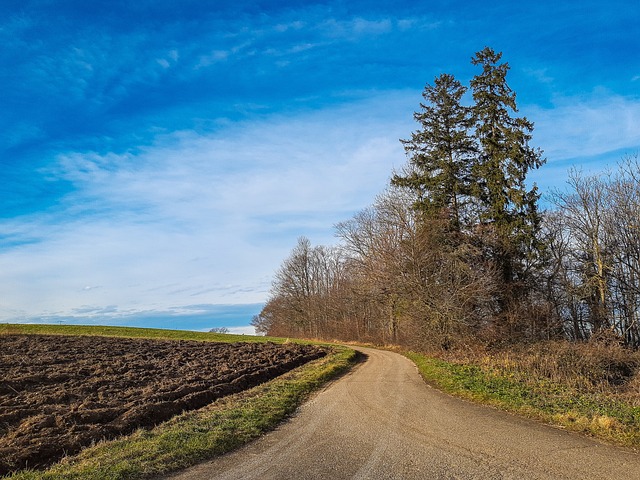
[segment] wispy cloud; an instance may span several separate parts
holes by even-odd
[[[630,149],[629,154],[640,147],[640,130],[637,125],[640,114],[640,99],[599,91],[588,97],[556,97],[551,108],[545,108],[534,106],[526,107],[527,116],[535,122],[535,132],[536,144],[543,148],[550,162],[573,162],[604,154],[617,152],[622,149]]]
[[[125,311],[141,308],[168,309],[191,303],[196,296],[203,303],[250,303],[264,300],[274,271],[298,235],[307,234],[317,243],[332,242],[330,226],[367,205],[376,193],[384,188],[391,172],[403,153],[397,140],[411,119],[405,114],[413,95],[401,92],[374,97],[349,106],[291,117],[277,116],[208,133],[182,131],[160,137],[155,143],[127,153],[102,155],[92,152],[72,152],[59,156],[58,166],[48,173],[71,183],[74,188],[54,210],[20,220],[21,227],[6,225],[17,241],[0,255],[0,280],[7,303],[2,316],[14,316],[18,309],[23,315],[76,314],[79,303],[86,314],[93,309],[103,315],[112,304]]]
[[[394,22],[390,19],[386,18],[380,19],[370,19],[359,17],[347,20],[331,18],[324,21],[319,26],[322,32],[329,37],[338,38],[345,38],[350,40],[354,40],[363,36],[370,37],[388,33],[392,31],[394,27]]]

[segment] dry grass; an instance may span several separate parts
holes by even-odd
[[[477,364],[484,370],[493,372],[500,375],[527,381],[543,381],[560,384],[583,393],[598,393],[624,396],[628,398],[637,397],[640,402],[640,352],[627,349],[619,345],[605,342],[574,343],[563,341],[554,341],[514,347],[499,350],[473,349],[460,350],[439,355],[444,360],[459,364]]]
[[[597,341],[586,343],[574,343],[558,341],[513,347],[508,349],[489,350],[478,347],[438,353],[437,358],[414,354],[408,354],[417,364],[426,379],[448,392],[539,419],[627,446],[640,447],[640,352],[629,350],[611,342]]]

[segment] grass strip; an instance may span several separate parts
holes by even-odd
[[[233,450],[272,429],[293,412],[313,392],[332,379],[345,372],[356,362],[356,352],[348,348],[333,347],[329,355],[300,367],[267,383],[241,393],[223,398],[202,409],[184,413],[150,430],[139,430],[127,437],[98,444],[84,450],[80,454],[67,458],[45,471],[20,471],[4,478],[13,480],[45,480],[76,479],[99,480],[136,479],[153,477],[184,468]],[[38,328],[30,332],[11,331],[10,333],[60,333],[57,325],[53,329]],[[128,336],[129,330],[112,327],[105,327],[114,336]],[[95,331],[106,331],[101,328],[95,330],[91,327],[86,330],[73,327],[74,333],[65,334],[89,334]],[[172,333],[174,339],[201,339],[190,336],[195,332],[182,332],[186,338],[177,333]],[[261,337],[240,336],[244,341],[253,340],[261,341]],[[227,335],[198,334],[219,338],[231,337]],[[148,338],[142,331],[136,331],[137,336]],[[152,338],[168,338],[161,336]]]
[[[208,341],[229,343],[238,342],[270,342],[281,343],[287,340],[282,338],[259,336],[226,334],[164,329],[155,329],[128,327],[102,326],[62,325],[27,324],[0,324],[0,334],[37,334],[60,335],[77,335],[100,336],[155,339]]]
[[[570,387],[543,379],[527,378],[511,373],[504,373],[477,365],[452,363],[413,352],[404,352],[406,356],[416,364],[425,381],[439,389],[456,396],[480,403],[488,404],[505,410],[569,429],[591,435],[623,446],[640,447],[640,407],[631,405],[610,395],[594,393],[581,393]]]

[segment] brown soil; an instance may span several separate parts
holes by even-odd
[[[133,339],[101,337],[29,335],[1,335],[0,340],[0,476],[23,468],[43,468],[98,441],[128,434],[140,427],[150,427],[184,411],[200,408],[223,396],[250,388],[326,354],[321,348],[294,344],[278,345],[270,343],[219,343]]]

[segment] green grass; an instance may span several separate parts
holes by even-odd
[[[99,326],[57,325],[26,324],[0,324],[0,334],[20,333],[27,334],[82,335],[94,335],[116,337],[165,339],[174,340],[190,340],[224,342],[270,342],[283,343],[284,339],[269,337],[245,335],[219,334],[213,333],[176,330],[123,327]]]
[[[185,413],[150,430],[139,430],[129,436],[116,440],[102,443],[82,451],[79,455],[67,458],[45,471],[21,471],[7,477],[13,480],[45,479],[49,480],[70,479],[107,480],[148,478],[184,468],[233,450],[272,429],[295,410],[314,391],[333,378],[348,370],[356,362],[356,352],[346,348],[332,347],[330,355],[309,363],[269,382],[241,393],[223,398],[202,409]],[[273,338],[178,331],[138,329],[114,327],[92,327],[25,325],[0,325],[0,334],[15,333],[81,335],[103,335],[127,337],[220,341],[271,341],[282,342],[287,340]]]
[[[640,408],[609,394],[593,392],[581,392],[572,387],[540,378],[528,377],[511,372],[504,372],[484,366],[466,363],[454,363],[412,352],[404,354],[415,363],[424,379],[430,384],[448,393],[470,400],[490,405],[572,430],[588,434],[621,445],[640,448]]]

